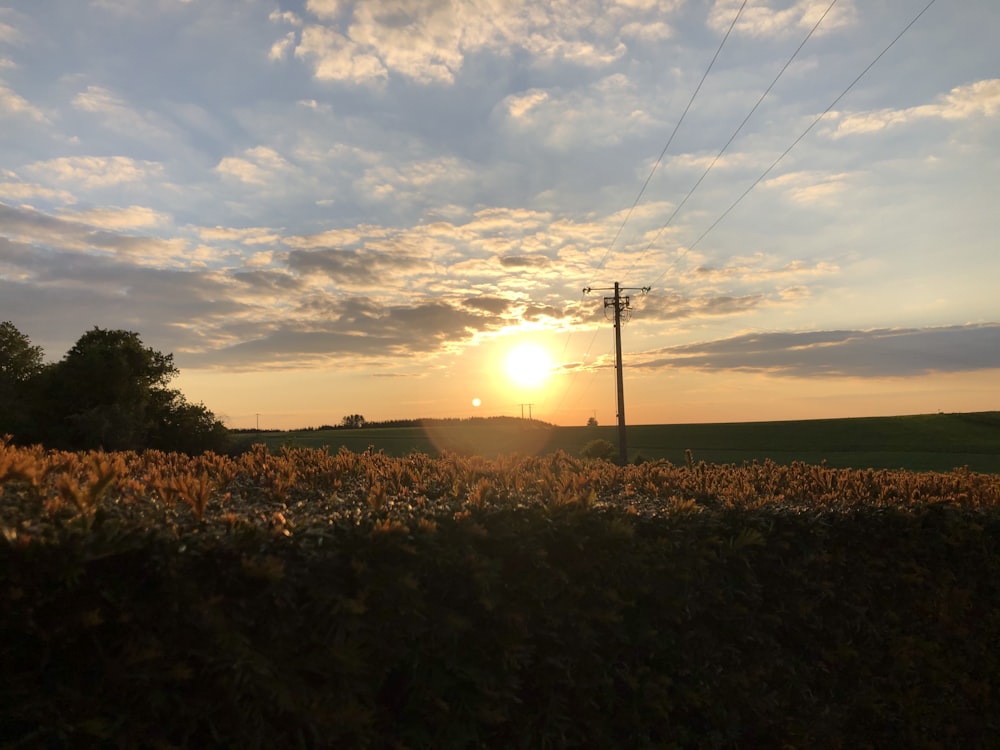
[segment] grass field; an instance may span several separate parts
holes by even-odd
[[[942,471],[964,466],[979,472],[1000,473],[1000,412],[970,413],[769,422],[629,426],[627,434],[629,459],[666,459],[676,464],[684,463],[688,449],[696,461],[721,464],[770,459],[782,465],[797,461],[817,464],[825,460],[830,467],[877,468]],[[246,437],[274,449],[284,446],[338,449],[342,446],[359,453],[370,448],[397,457],[417,452],[434,455],[446,450],[489,457],[509,453],[528,455],[562,450],[576,457],[588,442],[601,438],[617,445],[617,426],[579,427],[557,427],[529,420],[497,423],[475,420],[418,427],[311,430],[251,434]]]

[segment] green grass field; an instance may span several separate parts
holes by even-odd
[[[830,467],[875,468],[945,471],[964,466],[979,472],[1000,473],[1000,412],[769,422],[629,426],[627,435],[629,459],[666,459],[676,464],[683,463],[689,449],[696,461],[720,464],[769,459],[784,465],[796,460],[817,464],[825,460]],[[246,436],[275,450],[282,446],[339,449],[342,445],[355,452],[371,449],[400,457],[415,452],[433,455],[445,450],[494,457],[504,453],[537,454],[561,450],[576,456],[589,441],[602,438],[617,445],[617,426],[581,427],[556,427],[528,420],[499,423],[473,420],[425,427],[340,429],[258,433]]]

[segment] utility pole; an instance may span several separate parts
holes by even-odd
[[[593,291],[614,291],[613,297],[604,296],[605,315],[608,308],[612,307],[614,311],[615,347],[616,351],[617,410],[619,447],[619,464],[623,466],[628,463],[623,384],[623,369],[621,339],[621,328],[623,321],[627,321],[631,316],[630,299],[628,295],[622,295],[621,291],[639,291],[644,294],[649,291],[651,287],[633,288],[622,288],[617,281],[612,288],[595,289],[588,287],[583,290],[586,295]]]
[[[531,408],[533,405],[533,403],[520,403],[521,411],[521,418],[524,419],[524,407],[527,406],[529,413],[529,420],[533,419],[532,418],[531,413]]]

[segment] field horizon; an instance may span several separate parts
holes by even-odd
[[[962,466],[977,472],[1000,473],[1000,411],[990,411],[877,417],[851,417],[827,419],[679,424],[635,424],[627,427],[628,461],[666,460],[677,465],[691,459],[718,465],[770,460],[783,465],[798,461],[840,468],[906,469],[918,471],[948,471]],[[284,431],[242,431],[246,438],[278,450],[281,446],[380,451],[397,457],[419,452],[435,455],[445,452],[480,455],[490,458],[505,454],[539,455],[560,450],[575,456],[592,440],[605,440],[617,446],[617,425],[579,426],[555,426],[535,419],[474,419],[464,420],[427,420],[407,427],[368,426],[357,428],[304,429]]]

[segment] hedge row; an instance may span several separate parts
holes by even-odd
[[[877,492],[870,475],[812,467],[616,467],[559,457],[491,462],[460,457],[399,459],[314,452],[256,453],[239,464],[215,457],[180,459],[167,455],[30,453],[0,446],[0,665],[0,747],[487,748],[643,747],[716,748],[992,747],[1000,731],[1000,516],[996,478],[959,471],[944,475],[881,474],[900,481]],[[812,482],[831,487],[822,501],[760,491],[767,484],[786,490]],[[747,484],[747,472],[758,477],[757,497],[725,497],[711,489]],[[835,488],[867,486],[871,497],[844,502]],[[147,464],[177,469],[150,478]]]

